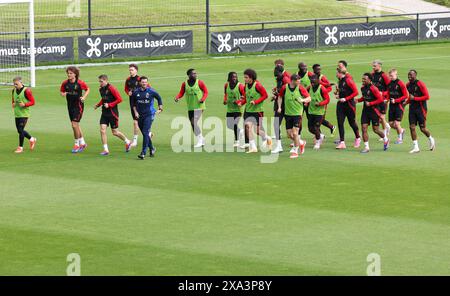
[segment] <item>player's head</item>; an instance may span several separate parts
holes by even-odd
[[[244,77],[245,83],[250,84],[254,82],[257,78],[257,74],[255,70],[251,69],[246,69],[244,72]]]
[[[362,81],[363,85],[370,85],[372,82],[372,75],[369,73],[364,73],[362,77]]]
[[[196,80],[197,78],[197,73],[195,69],[191,68],[192,69],[188,69],[186,73],[189,79],[192,80]]]
[[[101,88],[102,87],[103,87],[107,85],[108,83],[108,76],[105,74],[101,74],[103,75],[98,76],[98,80]]]
[[[319,84],[319,80],[318,76],[314,74],[315,75],[310,76],[309,78],[311,82],[311,84],[313,87],[317,87]]]
[[[319,76],[321,75],[321,65],[319,64],[314,64],[312,68],[314,73],[315,74]]]
[[[380,60],[374,60],[372,64],[372,67],[375,72],[377,72],[381,71],[382,63]]]
[[[79,68],[78,68],[74,66],[70,66],[66,68],[66,73],[69,80],[75,80],[79,78],[80,71]]]
[[[397,80],[398,76],[398,71],[394,68],[395,69],[391,69],[389,72],[389,78],[393,81]]]
[[[298,64],[298,68],[300,72],[301,73],[306,73],[307,71],[307,64],[303,62],[301,62]]]
[[[347,71],[347,65],[348,65],[346,61],[344,60],[340,60],[338,63],[337,69],[342,71],[346,73]]]
[[[24,87],[22,86],[24,86],[22,81],[22,77],[18,76],[17,75],[14,79],[13,77],[13,82],[14,86],[16,89],[20,89]]]
[[[290,84],[291,88],[293,88],[299,85],[300,85],[300,76],[298,74],[294,74],[290,76],[291,81]]]
[[[274,64],[275,66],[280,65],[284,67],[285,64],[283,59],[276,59],[274,62]]]
[[[337,69],[336,73],[336,77],[339,79],[341,79],[345,77],[346,74],[347,73],[339,69]]]
[[[129,70],[130,76],[134,77],[135,76],[137,75],[138,71],[138,65],[133,63],[129,65]]]
[[[278,79],[282,79],[284,70],[284,66],[283,66],[279,64],[275,66],[274,71],[274,77]]]
[[[142,76],[141,78],[140,76],[140,80],[139,82],[141,87],[144,89],[148,87],[148,77],[144,76]]]
[[[417,71],[413,69],[411,69],[408,73],[408,80],[412,82],[416,80],[417,78]]]
[[[238,77],[236,72],[232,71],[233,72],[229,72],[228,75],[227,82],[229,83],[236,84],[238,81]]]

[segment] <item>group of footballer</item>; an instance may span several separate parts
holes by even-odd
[[[417,79],[417,71],[409,70],[407,84],[399,80],[397,69],[391,69],[387,75],[383,70],[381,61],[377,60],[372,63],[373,71],[362,74],[362,85],[360,98],[356,84],[347,69],[347,61],[339,60],[336,71],[337,84],[330,83],[318,63],[312,66],[312,72],[308,71],[308,66],[303,62],[298,63],[298,72],[292,75],[285,70],[285,63],[281,58],[274,61],[274,74],[276,85],[272,90],[272,96],[274,115],[274,125],[276,144],[272,145],[272,138],[268,136],[263,127],[264,103],[269,97],[268,92],[258,80],[256,70],[246,69],[244,73],[244,83],[239,82],[237,72],[230,72],[225,83],[223,103],[226,107],[226,126],[234,132],[234,147],[246,148],[248,153],[258,152],[254,133],[262,138],[262,144],[274,153],[282,153],[281,126],[284,119],[288,137],[291,139],[289,158],[298,158],[305,150],[306,142],[302,137],[303,116],[306,116],[308,131],[313,135],[314,149],[319,150],[325,138],[321,130],[322,126],[329,129],[332,135],[337,128],[326,119],[327,107],[333,96],[337,102],[336,111],[337,127],[339,131],[339,140],[335,141],[336,149],[346,149],[344,123],[346,118],[355,136],[353,147],[358,149],[361,144],[361,135],[356,119],[356,103],[363,103],[361,118],[362,139],[364,146],[360,153],[370,152],[368,131],[369,125],[383,143],[383,149],[387,150],[390,144],[389,135],[391,129],[395,129],[397,136],[396,144],[403,144],[405,130],[401,125],[405,108],[409,104],[409,126],[414,146],[410,153],[420,153],[415,126],[419,125],[421,131],[429,140],[429,150],[435,150],[435,141],[426,126],[428,91],[424,83]],[[104,74],[98,77],[100,99],[93,109],[101,108],[100,131],[103,148],[101,155],[109,155],[106,130],[109,125],[113,134],[124,142],[126,152],[137,146],[139,132],[143,137],[142,149],[137,158],[144,160],[148,152],[152,158],[156,150],[153,144],[151,128],[156,115],[164,110],[161,96],[150,85],[147,77],[138,75],[138,64],[129,64],[130,76],[125,80],[124,92],[129,98],[134,134],[131,141],[119,130],[119,114],[118,105],[123,101],[118,89],[108,81],[108,76]],[[61,84],[60,95],[66,98],[68,111],[74,138],[72,153],[82,153],[87,147],[80,125],[84,110],[84,103],[91,90],[80,77],[80,71],[77,67],[71,66],[66,68],[67,79]],[[205,83],[199,79],[196,69],[188,69],[187,76],[175,98],[175,103],[184,98],[187,104],[189,121],[197,141],[194,147],[199,149],[206,144],[199,122],[205,110],[208,91]],[[23,153],[24,138],[29,139],[30,151],[35,148],[37,140],[26,131],[25,127],[30,116],[30,107],[36,103],[31,90],[23,84],[21,77],[13,78],[12,105],[16,120],[16,126],[19,137],[19,145],[14,153]],[[243,115],[245,129],[240,129],[240,120]]]

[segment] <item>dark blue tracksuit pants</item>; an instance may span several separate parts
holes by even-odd
[[[149,135],[154,118],[154,115],[150,114],[146,115],[143,115],[143,117],[139,117],[138,122],[138,124],[143,136],[143,143],[141,155],[146,155],[147,149],[148,148],[151,150],[149,151],[153,150],[153,146],[152,141]]]

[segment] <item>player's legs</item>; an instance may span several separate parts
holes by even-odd
[[[364,142],[368,142],[369,140],[368,132],[368,128],[369,124],[364,124],[363,122],[362,126],[363,140]]]
[[[194,134],[197,136],[201,135],[202,133],[200,126],[199,127],[198,123],[200,120],[201,119],[203,110],[194,110],[194,116],[192,120],[192,123]]]
[[[199,121],[200,121],[202,116],[203,110],[199,109],[195,109],[197,110],[190,110],[189,113],[189,117],[194,134],[197,138],[197,144],[193,147],[195,148],[199,148],[203,146],[204,146],[204,138],[203,138],[201,129],[199,125]]]
[[[272,139],[269,137],[267,135],[263,126],[263,122],[264,114],[263,112],[257,112],[259,113],[255,113],[255,119],[257,120],[256,129],[256,134],[260,136],[264,143],[268,148],[268,149],[272,149]]]
[[[74,138],[74,139],[78,139],[82,137],[82,133],[79,122],[75,121],[71,121],[71,125],[73,130]]]
[[[119,128],[119,118],[115,116],[113,116],[109,118],[109,124],[111,128],[112,134],[116,137],[117,137],[123,141],[124,141],[125,145],[125,151],[128,152],[129,152],[132,143],[123,133],[119,131],[118,126]]]
[[[316,141],[320,140],[320,123],[317,118],[316,115],[309,115],[308,124],[308,126],[309,132],[315,136]]]
[[[345,129],[344,125],[346,116],[345,117],[345,112],[344,108],[343,103],[338,103],[336,107],[336,114],[338,125],[339,134],[340,140],[341,143],[345,141]]]
[[[330,129],[330,133],[333,134],[335,129],[335,126],[329,122],[329,121],[325,119],[325,116],[322,122],[322,125]]]
[[[100,125],[100,129],[101,141],[103,146],[103,150],[101,153],[101,155],[107,155],[109,154],[109,150],[107,142],[107,135],[106,131],[108,126],[108,124],[103,121],[102,121]]]
[[[238,141],[239,133],[239,129],[238,125],[240,116],[237,116],[236,113],[233,113],[227,112],[226,117],[226,122],[227,128],[233,130],[234,134],[234,139],[236,143]]]
[[[249,149],[246,153],[252,153],[257,152],[257,148],[256,144],[253,130],[257,125],[257,117],[254,113],[250,113],[246,112],[245,114],[244,112],[244,121],[246,134],[248,135],[249,145]]]
[[[354,148],[359,148],[361,143],[361,138],[358,125],[356,119],[356,109],[349,106],[348,107],[345,113],[345,114],[347,118],[348,122],[354,133],[355,139],[354,144]]]
[[[281,127],[283,119],[286,119],[284,113],[277,113],[275,110],[274,117],[274,128],[276,141],[276,145],[275,146],[273,151],[272,149],[272,153],[279,153],[283,151],[283,149],[281,141]]]
[[[19,145],[15,152],[17,153],[21,153],[23,150],[24,139],[26,138],[30,140],[30,143],[34,141],[34,139],[26,130],[25,132],[25,127],[28,121],[28,118],[15,118],[16,128],[19,135]]]
[[[386,102],[384,102],[377,106],[377,107],[380,112],[379,117],[379,123],[381,123],[383,129],[385,133],[385,134],[389,135],[390,127],[386,119],[386,113],[388,106]]]
[[[377,110],[375,109],[374,109],[370,112],[372,115],[371,119],[372,123],[372,129],[374,133],[378,135],[382,140],[383,138],[384,146],[384,151],[386,151],[388,149],[389,145],[389,138],[388,138],[386,130],[381,130],[379,129],[380,117],[381,117],[379,113],[375,111]]]
[[[233,118],[234,116],[234,124],[233,129],[235,137],[235,140],[238,141],[241,133],[241,128],[240,130],[239,125],[240,119],[242,114],[239,112],[235,112]]]
[[[150,156],[153,156],[153,151],[154,149],[153,144],[151,138],[149,134],[152,123],[152,117],[153,116],[149,115],[144,117],[139,118],[138,123],[143,137],[143,141],[141,153],[138,158],[144,159],[145,156],[147,152],[147,149],[150,149]]]
[[[435,141],[433,137],[432,138],[431,133],[426,126],[426,112],[425,114],[423,110],[422,112],[422,116],[419,119],[419,126],[421,131],[429,140],[429,148],[432,152],[435,148]]]
[[[384,131],[380,130],[378,125],[372,125],[372,129],[374,133],[378,135],[380,138],[384,138],[385,136],[385,135]]]

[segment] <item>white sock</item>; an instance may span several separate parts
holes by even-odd
[[[81,145],[85,145],[86,144],[84,138],[85,137],[81,137],[80,139],[79,137],[79,144]]]
[[[277,140],[277,146],[280,147],[282,146],[281,140]]]
[[[429,141],[433,141],[434,139],[430,134],[430,137],[428,137]]]
[[[386,132],[384,137],[385,138],[383,138],[386,143],[388,140],[387,135],[386,137]]]
[[[105,144],[103,145],[104,151],[109,151],[108,146],[109,145]]]
[[[130,140],[126,138],[125,137],[125,141],[123,141],[127,144],[131,143],[130,142]]]
[[[369,142],[364,142],[364,145],[366,149],[370,149],[369,146]]]
[[[79,146],[79,139],[75,139],[74,144],[75,146]]]
[[[413,143],[414,147],[418,147],[418,140],[413,140]]]
[[[134,135],[133,138],[133,142],[137,142],[138,140],[138,135]]]
[[[249,142],[251,150],[252,149],[256,149],[256,145],[255,140],[250,140]]]

